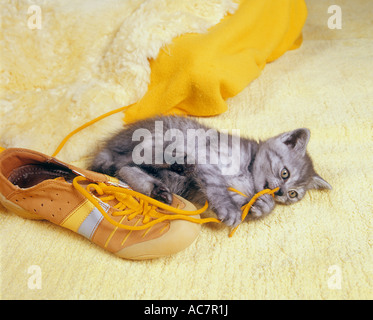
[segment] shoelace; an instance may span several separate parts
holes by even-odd
[[[104,184],[90,184],[86,190],[78,184],[78,181],[82,181],[81,177],[76,177],[73,182],[75,188],[89,199],[110,223],[120,228],[132,230],[143,230],[149,228],[157,223],[166,220],[172,220],[181,219],[201,224],[209,222],[214,222],[221,223],[221,221],[214,218],[197,219],[187,216],[200,214],[206,210],[208,206],[207,201],[204,207],[199,210],[189,212],[171,207],[144,195],[136,192],[118,187],[110,187]],[[98,194],[102,194],[109,193],[110,195],[101,199],[108,201],[117,198],[118,203],[118,209],[123,211],[113,213],[113,215],[128,215],[129,219],[140,214],[144,214],[143,226],[126,226],[118,223],[112,219],[108,215],[95,198],[91,194],[89,188],[94,188]],[[87,127],[109,116],[126,110],[130,106],[124,106],[106,113],[92,120],[78,128],[65,137],[52,156],[56,156],[71,137]],[[265,189],[255,194],[247,204],[241,207],[242,212],[241,221],[245,219],[250,209],[257,199],[264,194],[271,194],[274,198],[274,193],[278,191],[279,187],[274,189]],[[140,199],[135,209],[128,207],[127,199],[132,199],[136,201],[133,197]],[[172,215],[161,214],[155,210],[156,206],[176,214]],[[245,197],[248,196],[235,189],[230,187],[228,190],[238,193]],[[229,237],[232,237],[239,225],[230,232]],[[150,217],[155,217],[156,219],[149,223]],[[0,152],[5,149],[0,147]],[[107,188],[119,188],[117,190]],[[117,197],[118,194],[122,194],[121,196]]]
[[[135,191],[121,187],[111,186],[101,182],[88,184],[85,188],[78,183],[81,181],[90,181],[82,176],[76,176],[73,181],[73,186],[95,206],[99,210],[106,220],[116,227],[128,230],[144,230],[149,228],[160,222],[167,220],[182,220],[189,221],[194,223],[203,224],[211,222],[221,223],[220,219],[208,218],[200,219],[192,217],[192,215],[198,215],[204,212],[208,207],[207,201],[203,208],[193,211],[187,211],[170,206]],[[139,215],[143,216],[142,226],[130,226],[118,223],[109,216],[100,203],[107,203],[115,199],[118,203],[112,207],[118,210],[112,213],[113,216],[127,216],[127,220],[132,220]],[[271,194],[274,198],[274,193],[278,191],[279,187],[274,189],[264,189],[253,196],[248,203],[241,207],[242,212],[241,221],[245,219],[252,206],[259,197],[265,194]],[[245,197],[249,197],[240,191],[230,187],[228,190],[235,192]],[[228,237],[232,237],[239,226],[238,224],[230,233]],[[163,209],[174,214],[166,214],[158,211],[155,209]],[[98,197],[93,195],[93,191],[97,193]]]
[[[89,199],[110,223],[120,228],[131,230],[144,230],[164,220],[173,220],[180,219],[202,224],[209,222],[221,223],[221,221],[214,218],[196,219],[188,215],[196,215],[205,211],[208,206],[207,201],[204,207],[199,210],[189,212],[171,207],[144,195],[131,190],[118,187],[108,186],[102,183],[96,184],[91,184],[85,189],[79,185],[78,181],[87,180],[83,177],[76,177],[73,182],[76,189]],[[90,192],[90,188],[94,188],[99,195],[109,194],[109,196],[101,198],[100,201],[109,201],[116,198],[118,202],[117,209],[121,210],[112,214],[115,215],[128,215],[129,220],[130,219],[140,214],[144,215],[143,226],[126,226],[116,222],[109,216]],[[65,137],[52,156],[56,156],[71,137],[87,127],[109,116],[126,110],[130,106],[126,106],[111,111],[100,116],[92,120],[78,128]],[[274,198],[274,193],[278,191],[279,187],[274,189],[265,189],[255,194],[247,204],[241,207],[242,213],[241,222],[245,219],[251,207],[259,197],[265,194],[271,194]],[[158,207],[176,214],[172,215],[162,214],[155,210]],[[230,187],[228,190],[238,193],[245,197],[249,197],[238,190]],[[230,232],[229,237],[232,237],[239,225]],[[134,204],[134,208],[129,207],[129,202]],[[132,198],[137,196],[139,202]],[[151,218],[155,218],[155,220],[149,222]],[[5,149],[0,147],[0,152]],[[115,190],[111,188],[117,188]]]
[[[241,221],[242,223],[246,217],[248,213],[252,206],[259,197],[265,194],[269,194],[273,196],[274,198],[274,193],[276,193],[279,189],[278,187],[274,189],[265,189],[261,191],[254,195],[248,203],[241,207],[242,212]],[[248,196],[237,190],[231,187],[227,190],[235,192],[245,197],[249,197]],[[239,225],[233,229],[229,235],[229,237],[232,237],[239,226]]]
[[[211,222],[221,223],[222,222],[214,218],[210,218],[198,219],[191,216],[198,215],[206,211],[208,205],[207,201],[202,209],[191,211],[187,211],[170,206],[156,200],[145,195],[132,190],[121,187],[108,185],[104,183],[89,183],[85,188],[78,182],[90,180],[82,176],[78,176],[73,179],[73,186],[95,206],[101,213],[105,219],[113,225],[119,228],[129,230],[145,230],[165,220],[184,220],[199,224]],[[118,210],[113,212],[111,216],[126,216],[129,221],[140,215],[143,216],[142,225],[138,226],[130,226],[119,223],[112,219],[108,213],[104,209],[100,203],[106,204],[114,199],[118,203],[112,207]],[[173,214],[166,214],[158,211],[155,209],[163,209]],[[93,192],[97,192],[98,196],[93,195]]]

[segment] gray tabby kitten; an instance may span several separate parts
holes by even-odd
[[[265,194],[256,201],[250,211],[252,217],[262,217],[271,212],[275,205],[275,201],[284,204],[291,204],[302,199],[308,189],[331,189],[330,185],[315,172],[311,159],[306,151],[311,132],[307,129],[297,129],[260,142],[235,136],[206,127],[189,118],[174,116],[163,116],[137,122],[127,126],[104,144],[103,148],[96,155],[91,166],[92,170],[115,176],[124,181],[137,191],[169,204],[172,200],[172,192],[198,204],[204,204],[207,199],[211,209],[216,213],[217,217],[229,226],[237,226],[241,221],[241,208],[256,193],[266,188],[280,188],[274,196]],[[235,192],[227,190],[231,186],[249,197],[247,198]],[[195,141],[203,141],[203,145]]]

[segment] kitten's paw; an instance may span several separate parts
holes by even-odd
[[[151,192],[150,197],[151,197],[166,204],[171,204],[172,202],[173,197],[171,192],[170,191],[165,185],[161,184],[154,184],[154,187],[152,191]]]
[[[274,199],[271,195],[267,194],[264,194],[256,200],[256,201],[250,210],[251,213],[253,217],[257,218],[262,217],[268,214],[274,209],[275,203]]]
[[[216,212],[219,220],[220,220],[225,224],[230,227],[236,227],[241,221],[242,212],[236,209],[221,208]]]

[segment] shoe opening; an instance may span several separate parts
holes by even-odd
[[[16,185],[21,188],[29,188],[38,184],[45,180],[51,179],[55,179],[61,177],[68,181],[72,181],[76,176],[71,170],[65,167],[61,167],[55,164],[49,163],[39,163],[37,164],[29,164],[18,167],[12,170],[9,175],[8,179],[12,184]]]

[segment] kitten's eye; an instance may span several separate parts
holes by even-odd
[[[281,171],[281,175],[282,179],[286,180],[287,179],[291,176],[290,175],[289,171],[285,168],[284,167]]]
[[[298,193],[294,190],[290,190],[288,193],[290,198],[294,198],[298,196]]]

